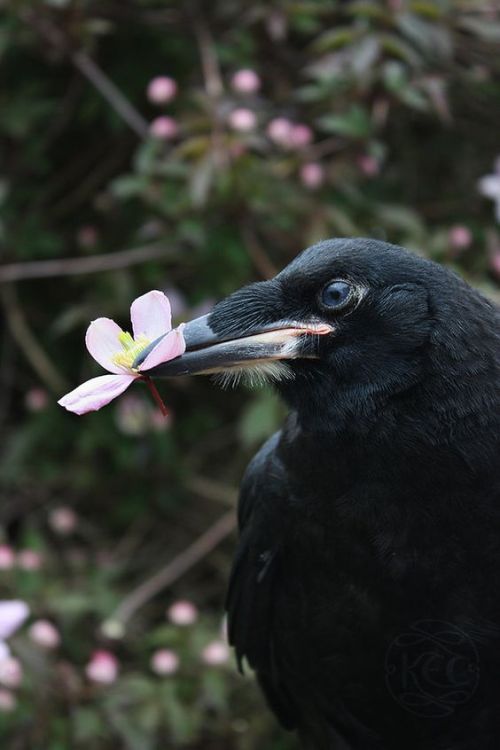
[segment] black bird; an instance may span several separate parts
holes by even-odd
[[[241,666],[244,660],[254,669],[267,701],[285,728],[298,731],[306,748],[317,750],[498,750],[500,746],[500,627],[499,314],[494,305],[451,271],[393,245],[366,239],[335,239],[308,248],[273,279],[249,285],[218,304],[210,315],[187,324],[187,354],[156,369],[156,376],[221,372],[228,378],[271,379],[291,410],[284,426],[254,457],[243,479],[239,508],[240,537],[228,591],[229,634]]]

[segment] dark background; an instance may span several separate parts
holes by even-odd
[[[164,422],[139,384],[103,411],[78,418],[57,406],[57,398],[100,370],[84,349],[84,332],[91,318],[108,315],[127,327],[130,301],[151,288],[164,289],[172,301],[177,321],[188,319],[245,282],[270,276],[310,243],[331,236],[371,236],[399,243],[452,266],[487,293],[498,297],[500,250],[494,203],[481,194],[479,180],[494,171],[500,147],[500,18],[492,3],[451,0],[366,2],[214,0],[210,3],[115,0],[47,0],[0,3],[0,296],[2,323],[0,334],[0,551],[8,561],[0,572],[0,598],[24,598],[36,619],[50,620],[62,637],[58,648],[40,648],[24,627],[11,643],[24,675],[19,687],[5,686],[0,712],[3,747],[25,750],[191,748],[284,750],[295,746],[266,711],[251,678],[239,678],[231,661],[207,665],[206,644],[219,643],[225,584],[234,543],[232,509],[243,468],[256,448],[279,424],[284,411],[270,391],[221,391],[208,380],[173,381],[159,385],[172,416]],[[108,686],[89,681],[84,670],[96,649],[113,653],[120,669]],[[197,622],[185,628],[168,621],[164,611],[176,600],[191,600],[199,610]],[[156,76],[171,76],[179,90],[171,102],[156,105],[146,91]],[[176,674],[160,677],[149,663],[157,648],[171,648],[181,660]],[[299,126],[280,141],[269,124],[278,117]],[[249,69],[258,75],[259,91],[242,91],[256,76],[232,78],[237,71]],[[171,138],[154,137],[162,127],[177,130]],[[61,507],[69,515],[71,528],[61,528]]]

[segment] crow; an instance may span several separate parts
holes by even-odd
[[[227,595],[229,638],[241,669],[245,661],[254,670],[269,705],[285,729],[295,730],[309,750],[498,750],[500,746],[500,626],[499,309],[452,271],[399,247],[371,239],[333,239],[309,247],[273,279],[248,285],[217,304],[210,314],[186,324],[187,353],[151,372],[158,377],[216,372],[225,381],[271,381],[291,410],[282,429],[265,444],[251,462],[243,479],[238,512],[240,534]]]

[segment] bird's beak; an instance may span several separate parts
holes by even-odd
[[[205,315],[186,324],[183,331],[187,349],[183,355],[153,368],[147,371],[148,376],[161,377],[217,373],[229,369],[255,365],[272,361],[301,358],[314,358],[313,347],[307,352],[302,345],[305,337],[320,336],[331,333],[334,327],[322,322],[301,322],[281,320],[275,323],[255,328],[239,336],[220,336],[213,331],[208,322],[210,315]],[[133,367],[138,367],[158,341],[155,341],[137,357]]]

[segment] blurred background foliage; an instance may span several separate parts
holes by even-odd
[[[0,599],[21,598],[29,603],[33,620],[13,638],[14,671],[0,677],[0,725],[3,747],[23,750],[196,748],[285,750],[295,746],[264,709],[252,680],[237,676],[221,635],[224,590],[234,543],[232,507],[243,468],[254,450],[282,419],[283,409],[269,391],[221,391],[207,380],[173,381],[160,386],[171,415],[164,422],[139,385],[104,411],[80,419],[56,406],[58,396],[98,371],[82,346],[88,320],[107,315],[127,325],[130,300],[150,289],[161,288],[170,296],[177,321],[205,312],[218,299],[250,280],[270,277],[308,244],[328,236],[365,235],[400,243],[452,266],[494,297],[500,280],[500,244],[496,226],[500,202],[499,144],[500,98],[500,15],[495,3],[472,0],[354,0],[163,2],[156,0],[4,0],[0,4],[0,211],[0,298],[3,322],[0,334]]]

